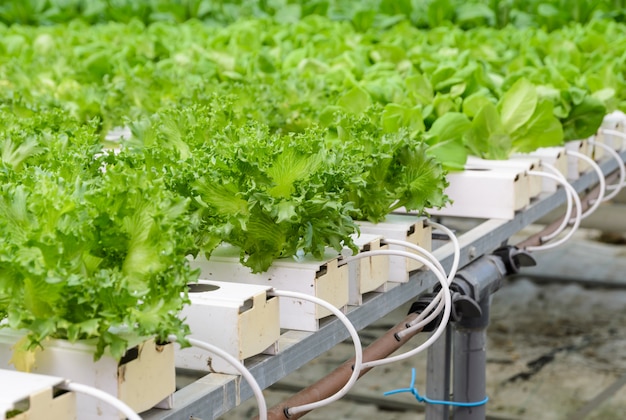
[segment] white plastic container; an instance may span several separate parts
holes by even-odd
[[[10,420],[71,420],[76,419],[76,394],[72,392],[62,391],[56,387],[64,382],[63,378],[1,369],[0,374],[0,420],[4,420],[9,412],[14,412]]]
[[[602,138],[605,144],[617,151],[622,151],[626,149],[626,139],[614,134],[604,133],[602,129],[614,130],[626,134],[626,114],[620,111],[615,111],[610,114],[606,115],[596,138]]]
[[[137,412],[142,412],[154,407],[163,408],[172,408],[175,385],[174,345],[170,343],[158,346],[152,338],[147,339],[128,335],[128,350],[120,362],[105,353],[97,362],[93,360],[95,345],[93,340],[71,343],[65,340],[47,340],[43,343],[44,349],[37,349],[35,353],[35,363],[33,373],[63,377],[72,381],[97,388],[110,394],[123,401]],[[119,419],[124,417],[113,407],[92,397],[80,393],[77,397],[77,413],[79,419]],[[0,329],[0,365],[10,367],[9,362],[13,354],[12,346],[23,337],[23,333],[6,329]]]
[[[227,352],[241,361],[258,354],[276,354],[278,350],[278,340],[280,336],[278,297],[268,297],[267,293],[271,288],[267,286],[226,282],[201,280],[190,285],[189,296],[192,303],[184,307],[179,316],[185,319],[191,330],[190,337],[210,343]],[[191,347],[182,349],[176,344],[175,358],[176,367],[236,375],[240,372],[222,359],[202,349]]]
[[[568,165],[567,180],[575,180],[579,178],[581,174],[589,170],[591,165],[575,156],[570,155],[568,158]],[[565,145],[566,150],[580,153],[589,157],[592,158],[593,150],[589,145],[586,139],[584,140],[575,140],[567,142]]]
[[[531,157],[540,159],[541,163],[546,163],[553,166],[566,178],[568,174],[568,159],[565,147],[548,147],[544,148],[540,148],[528,154],[517,154],[513,157]],[[556,181],[547,178],[543,178],[542,185],[542,191],[548,193],[552,193],[556,191],[558,185]],[[551,173],[549,170],[545,172]]]
[[[389,214],[384,221],[376,224],[368,222],[358,222],[360,229],[363,234],[368,234],[381,235],[383,239],[394,239],[409,242],[420,246],[428,251],[432,251],[432,228],[425,223],[426,219],[419,216],[408,214]],[[410,272],[414,271],[422,267],[422,264],[414,260],[398,256],[389,256],[389,269],[388,282],[403,283],[408,282]],[[412,252],[412,250],[396,245],[390,245],[388,249]]]
[[[523,170],[512,168],[508,169],[501,168],[497,169],[466,170],[461,172],[448,173],[447,177],[449,184],[445,192],[452,201],[449,205],[441,209],[429,209],[428,212],[433,215],[465,217],[489,219],[501,219],[510,220],[515,216],[515,212],[524,208],[529,204],[530,198],[528,177]]]
[[[239,263],[239,248],[228,245],[222,245],[213,251],[209,261],[202,255],[190,261],[191,266],[201,270],[201,279],[256,284],[270,287],[281,290],[287,290],[306,294],[320,298],[327,301],[339,309],[345,309],[349,299],[349,274],[347,265],[338,266],[339,255],[333,250],[329,250],[321,261],[307,255],[297,260],[288,258],[276,260],[265,273],[252,273],[251,269]],[[308,331],[315,331],[319,329],[321,319],[332,314],[326,309],[318,306],[310,302],[291,298],[282,298],[279,303],[280,323],[280,328]]]
[[[379,255],[362,258],[348,263],[349,271],[349,305],[361,305],[365,294],[373,291],[382,292],[387,291],[386,286],[389,275],[389,256],[385,255]],[[386,250],[390,247],[381,244],[382,236],[378,235],[362,234],[352,239],[359,248],[360,252],[373,251],[384,249]]]
[[[472,156],[468,156],[468,157],[465,167],[466,170],[485,169],[514,169],[522,171],[527,174],[530,171],[542,171],[541,159],[529,156],[526,157],[514,156],[506,160],[487,160]],[[529,194],[530,198],[534,198],[541,194],[542,190],[543,178],[536,176],[528,176],[529,190]]]
[[[593,160],[599,162],[604,158],[605,158],[607,154],[605,150],[602,146],[597,146],[596,144],[601,144],[605,144],[605,139],[603,135],[597,133],[597,134],[588,138],[587,141],[591,141],[595,144],[589,144],[589,151]]]
[[[129,140],[132,136],[132,132],[130,126],[118,126],[112,128],[105,136],[105,141],[118,143],[122,140]]]

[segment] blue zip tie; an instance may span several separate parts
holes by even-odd
[[[445,405],[457,407],[475,407],[479,406],[484,405],[488,402],[489,398],[486,396],[484,400],[476,402],[461,402],[438,400],[431,399],[425,396],[421,396],[415,386],[416,373],[415,368],[412,368],[412,376],[411,383],[409,388],[405,388],[389,391],[382,394],[385,396],[401,393],[408,392],[415,396],[416,400],[419,402],[431,404],[441,405]]]

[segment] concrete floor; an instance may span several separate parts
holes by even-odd
[[[490,328],[488,334],[487,392],[490,398],[488,416],[494,419],[625,419],[626,412],[626,246],[604,244],[594,240],[595,233],[588,231],[578,235],[574,241],[552,251],[538,255],[539,267],[509,280],[493,297]],[[422,392],[425,388],[426,354],[421,354],[407,361],[378,368],[361,379],[348,396],[341,401],[306,415],[310,419],[378,419],[403,420],[423,418],[424,406],[407,393],[383,398],[383,392],[408,386],[412,366],[417,369],[417,387]],[[330,371],[352,355],[352,346],[348,343],[342,343],[264,392],[270,407]],[[359,333],[365,346],[405,316],[407,308],[400,308]],[[257,414],[254,401],[248,401],[221,418],[230,420],[247,419]],[[424,337],[417,336],[407,347],[417,346]]]

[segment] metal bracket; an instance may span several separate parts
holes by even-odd
[[[408,314],[414,313],[418,314],[422,313],[434,298],[436,296],[436,292],[422,295],[414,302],[412,304],[408,312]],[[434,331],[441,321],[442,314],[440,314],[424,327],[422,331],[425,332],[430,332]]]
[[[457,292],[452,292],[452,305],[450,317],[452,321],[457,322],[461,321],[464,318],[478,318],[482,316],[482,311],[480,305],[475,299]]]
[[[466,269],[458,272],[450,287],[453,305],[451,319],[456,322],[471,318],[480,318],[483,314],[481,307],[481,302],[499,289],[503,278],[507,275],[517,273],[520,267],[536,265],[534,258],[527,252],[512,246],[505,246],[494,251],[493,255],[486,256],[472,264]]]
[[[532,255],[526,251],[514,246],[504,246],[494,251],[493,254],[501,258],[504,263],[507,270],[507,274],[513,274],[518,273],[521,267],[525,267],[536,266],[536,261]]]

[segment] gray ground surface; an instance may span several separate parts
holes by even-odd
[[[527,275],[509,279],[493,298],[490,328],[488,334],[488,415],[501,419],[625,419],[626,412],[626,246],[602,244],[593,240],[594,232],[587,232],[570,244],[539,256],[539,266]],[[426,354],[421,354],[408,361],[376,369],[360,380],[346,399],[307,415],[308,419],[380,419],[399,420],[423,418],[423,406],[408,394],[383,397],[382,392],[409,385],[411,367],[417,368],[417,385],[421,392],[425,387]],[[269,406],[283,400],[297,389],[313,382],[351,356],[353,350],[349,343],[342,343],[264,392]],[[365,345],[405,316],[406,308],[400,308],[360,333]],[[230,420],[250,418],[256,414],[255,401],[248,401],[221,418]],[[585,287],[574,281],[552,282],[530,281],[530,277],[555,275],[570,280],[583,278]],[[419,336],[410,346],[419,345]],[[603,282],[603,287],[594,286],[598,281]]]

